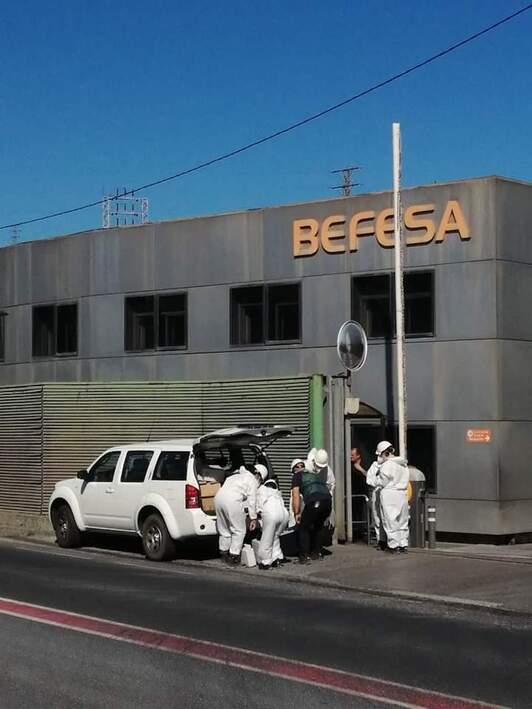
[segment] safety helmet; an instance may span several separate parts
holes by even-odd
[[[291,463],[290,470],[293,471],[295,466],[299,464],[305,465],[305,461],[302,459],[297,458],[293,459]]]
[[[307,458],[308,461],[314,461],[316,456],[317,450],[316,448],[312,448],[309,452]]]
[[[322,469],[327,467],[329,462],[327,451],[323,449],[319,449],[316,453],[314,459],[316,469]]]
[[[382,441],[378,443],[375,453],[377,455],[382,455],[382,454],[390,449],[393,451],[393,447],[391,443],[387,441]]]
[[[268,476],[268,471],[266,467],[262,464],[259,463],[254,465],[255,472],[260,475],[262,481],[265,481]]]

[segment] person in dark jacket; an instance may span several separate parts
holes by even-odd
[[[295,472],[292,479],[292,505],[298,530],[299,562],[303,565],[319,559],[322,546],[322,536],[324,524],[330,515],[332,507],[332,499],[327,483],[321,474],[323,467],[328,465],[327,453],[323,449],[316,453],[317,466],[309,466]],[[301,513],[302,503],[302,497],[304,501],[304,508]]]

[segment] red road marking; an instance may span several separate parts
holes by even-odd
[[[214,662],[314,685],[349,694],[402,706],[429,709],[493,709],[498,706],[360,675],[215,643],[97,618],[4,598],[0,598],[0,613],[76,631],[192,657],[197,659]]]

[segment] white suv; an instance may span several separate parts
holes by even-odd
[[[183,538],[217,534],[214,508],[214,496],[223,480],[243,463],[263,462],[272,474],[271,464],[263,450],[276,440],[293,433],[290,427],[275,426],[223,429],[199,438],[132,444],[110,448],[74,478],[57,482],[49,503],[49,517],[61,547],[82,546],[82,532],[93,531],[141,535],[145,556],[158,562],[175,555],[175,541]]]

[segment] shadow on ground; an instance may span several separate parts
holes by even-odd
[[[107,551],[120,552],[144,556],[141,538],[127,535],[113,535],[93,533],[87,533],[84,537],[83,546]],[[199,560],[204,560],[213,559],[218,557],[218,545],[216,536],[202,539],[193,539],[176,543],[176,559]]]

